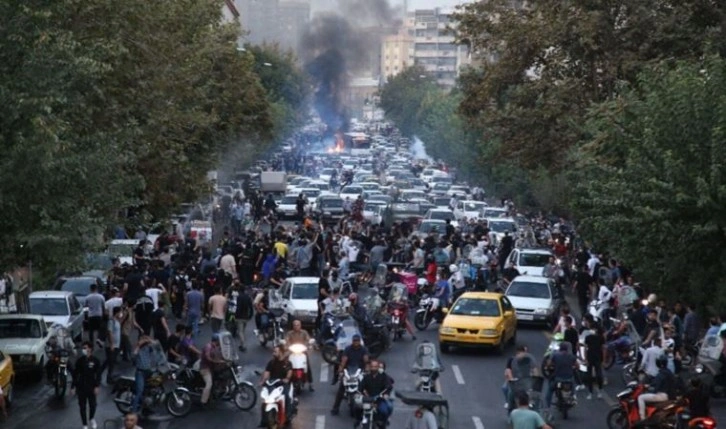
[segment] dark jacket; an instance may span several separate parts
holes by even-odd
[[[84,392],[92,392],[94,388],[99,387],[101,378],[101,364],[99,360],[93,356],[89,358],[86,355],[82,356],[76,361],[75,368],[72,378],[72,388],[74,388]]]
[[[389,377],[385,374],[373,373],[375,374],[369,374],[364,377],[361,384],[361,391],[365,392],[370,396],[375,396],[379,395],[383,392],[391,389],[391,381]]]

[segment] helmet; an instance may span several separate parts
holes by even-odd
[[[561,342],[565,340],[564,334],[560,332],[559,332],[555,334],[554,333],[553,340],[557,342]]]
[[[655,362],[657,367],[663,369],[661,368],[666,368],[668,363],[668,357],[663,353],[657,357]]]
[[[449,267],[449,271],[452,273],[454,273],[458,272],[459,268],[457,265],[453,264],[452,263]]]
[[[426,286],[428,285],[428,281],[424,278],[419,278],[417,281],[417,285],[421,287],[422,286]]]

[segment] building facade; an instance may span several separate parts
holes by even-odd
[[[310,0],[236,0],[236,4],[240,14],[243,30],[247,32],[245,36],[246,41],[253,44],[277,44],[284,49],[289,49],[298,52],[300,36],[310,23]]]
[[[385,80],[398,74],[408,67],[414,64],[414,39],[410,32],[409,28],[405,26],[395,34],[386,36],[382,39],[381,48],[381,67],[380,74]]]

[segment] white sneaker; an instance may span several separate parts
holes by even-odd
[[[588,394],[586,397],[587,400],[592,400],[592,394]]]
[[[575,390],[578,391],[584,390],[585,388],[586,387],[582,384],[578,385],[577,385]]]
[[[91,429],[97,429],[97,424],[95,420],[96,419],[91,419],[90,421],[90,425]]]

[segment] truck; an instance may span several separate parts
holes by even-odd
[[[264,172],[264,171],[260,173],[260,188],[261,192],[266,193],[285,193],[287,186],[287,180],[286,173],[281,171],[276,171]]]

